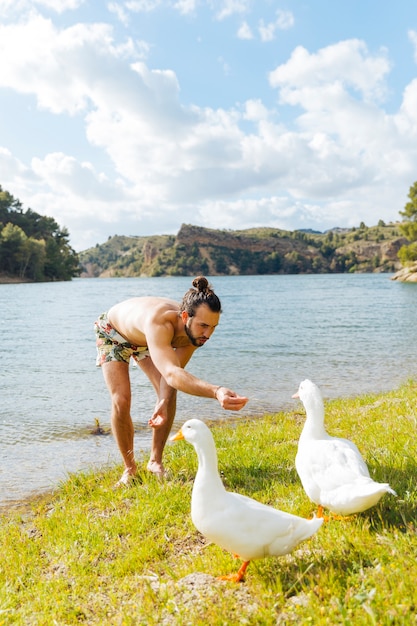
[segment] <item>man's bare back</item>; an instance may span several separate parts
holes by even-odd
[[[175,301],[159,297],[149,296],[144,297],[137,297],[126,300],[115,305],[108,311],[108,319],[112,326],[124,337],[131,343],[137,346],[147,346],[148,342],[146,338],[145,329],[149,328],[149,324],[173,329],[171,345],[174,345],[175,339],[181,337],[186,338],[186,335],[182,329],[183,324],[179,324],[179,304]],[[189,345],[188,339],[184,342],[184,345]]]

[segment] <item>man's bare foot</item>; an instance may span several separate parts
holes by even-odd
[[[167,474],[167,473],[162,463],[161,463],[154,461],[149,461],[147,467],[148,471],[149,471],[154,474],[160,478],[165,478]]]
[[[136,476],[136,471],[132,469],[126,468],[123,473],[122,476],[115,486],[117,488],[122,487],[126,487],[131,485],[135,482]]]

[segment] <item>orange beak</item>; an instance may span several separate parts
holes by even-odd
[[[184,438],[181,428],[177,433],[170,438],[171,441],[178,441],[184,439]]]

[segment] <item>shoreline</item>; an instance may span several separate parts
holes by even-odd
[[[74,475],[81,473],[90,473],[90,471],[95,475],[110,472],[116,467],[122,467],[122,461],[120,457],[120,460],[105,464],[94,470],[86,470],[80,469],[69,474],[65,480],[58,482],[55,486],[42,491],[35,491],[23,497],[3,502],[0,501],[0,515],[9,513],[18,512],[22,509],[24,513],[30,512],[31,505],[52,498],[61,485],[66,483]],[[289,410],[279,410],[272,412],[265,412],[257,415],[245,416],[241,418],[234,415],[230,417],[225,417],[221,419],[204,419],[206,423],[220,426],[224,424],[233,425],[247,421],[252,422],[255,420],[262,419],[269,415],[275,415],[291,413]],[[139,464],[144,460],[139,456],[150,452],[150,446],[149,449],[141,448],[137,456],[136,460]],[[170,434],[175,431],[175,423]],[[92,431],[89,435],[96,436]],[[106,437],[109,433],[105,432]],[[115,447],[117,442],[114,442]]]
[[[9,503],[0,504],[0,515],[7,515],[15,513],[20,513],[27,514],[31,513],[33,504],[40,503],[44,500],[48,501],[54,496],[55,490],[53,489],[48,491],[40,493],[36,493],[21,500],[14,500]]]
[[[22,512],[25,514],[31,513],[32,505],[45,501],[49,501],[59,489],[59,485],[65,483],[72,477],[70,475],[66,480],[58,484],[53,488],[40,492],[36,492],[21,499],[13,500],[9,502],[0,503],[0,516],[5,515]],[[244,424],[244,422],[251,422],[281,415],[290,416],[293,414],[303,414],[304,408],[296,404],[293,409],[286,409],[249,416],[245,416],[241,418],[234,416],[221,419],[203,420],[207,423],[220,427],[226,424],[231,425]],[[380,392],[367,392],[351,396],[332,398],[324,398],[325,405],[329,403],[340,401],[355,401],[370,395],[379,398],[386,397],[396,392],[407,386],[411,383],[416,385],[417,379],[413,377],[409,377],[396,387]],[[90,471],[95,476],[102,472],[106,473],[123,463],[119,462]],[[73,476],[86,470],[80,469],[73,473]],[[175,432],[175,423],[170,433]],[[137,462],[142,462],[138,457]],[[142,448],[141,453],[146,452]]]
[[[0,284],[16,284],[29,283],[33,282],[32,280],[21,278],[15,276],[11,276],[4,274],[0,274]]]
[[[417,283],[417,263],[413,264],[402,268],[394,274],[391,278],[391,280],[395,281],[413,283]]]

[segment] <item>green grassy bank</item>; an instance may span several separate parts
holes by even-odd
[[[145,459],[139,483],[128,489],[112,489],[120,474],[120,467],[103,472],[71,476],[57,491],[18,509],[0,513],[0,624],[45,625],[89,624],[94,625],[140,625],[329,624],[379,625],[417,624],[417,382],[411,381],[392,392],[326,402],[326,424],[330,434],[348,437],[357,443],[376,481],[389,482],[399,496],[386,495],[375,508],[347,520],[326,522],[316,535],[288,556],[251,562],[244,583],[237,584],[218,580],[217,576],[239,569],[239,562],[215,545],[207,545],[192,525],[190,514],[191,491],[197,463],[193,447],[184,442],[171,443],[166,450],[165,463],[171,475],[163,484],[145,472]],[[226,487],[295,514],[309,517],[314,509],[301,487],[294,465],[298,438],[305,420],[302,405],[295,403],[295,411],[246,420],[211,424],[219,455],[219,467]]]

